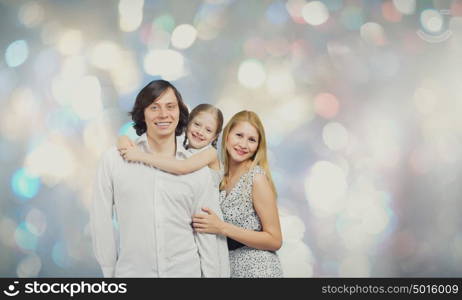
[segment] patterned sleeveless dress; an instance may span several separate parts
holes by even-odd
[[[225,190],[220,191],[220,204],[223,215],[224,221],[243,228],[258,231],[262,230],[261,222],[254,208],[252,195],[253,179],[256,174],[264,174],[264,170],[259,166],[255,166],[242,176],[227,195]],[[276,253],[272,251],[262,250],[248,247],[240,244],[242,246],[232,250],[231,247],[229,253],[230,259],[231,277],[238,278],[252,278],[261,277],[265,278],[274,277],[282,277],[283,275],[280,261]]]

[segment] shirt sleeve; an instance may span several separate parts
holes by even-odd
[[[199,253],[202,277],[229,277],[230,273],[229,266],[229,257],[226,238],[223,236],[219,235],[195,232],[195,238]],[[195,213],[205,213],[200,209],[203,207],[207,207],[211,209],[222,219],[222,214],[219,205],[218,190],[213,186],[210,174],[207,169],[207,175],[208,181],[206,185],[202,185],[202,189],[197,196],[199,200],[195,209]]]
[[[111,173],[112,171],[110,152],[106,152],[100,162],[98,167],[93,189],[93,193],[90,211],[90,220],[92,237],[93,249],[97,260],[101,267],[104,277],[114,277],[115,265],[117,260],[116,233],[113,223],[113,214],[114,196]]]

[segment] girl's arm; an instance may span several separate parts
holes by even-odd
[[[117,141],[117,148],[119,151],[123,149],[127,149],[135,146],[134,144],[129,137],[124,135],[125,136],[120,136]]]
[[[217,160],[217,155],[216,151],[212,146],[184,160],[178,160],[174,158],[142,152],[138,148],[134,147],[126,150],[122,150],[122,154],[125,160],[142,162],[146,164],[177,175],[187,174],[198,170],[208,165]]]
[[[269,182],[264,174],[256,174],[254,178],[253,189],[253,201],[254,207],[262,223],[262,231],[257,231],[245,229],[223,221],[211,210],[207,208],[202,208],[208,214],[198,214],[193,217],[193,225],[197,232],[202,232],[218,234],[226,236],[250,247],[263,250],[276,251],[282,246],[282,236],[279,219],[277,206],[275,196],[271,190]]]

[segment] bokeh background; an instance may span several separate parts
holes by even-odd
[[[419,277],[462,276],[462,174],[462,1],[396,0],[381,1],[229,0],[184,1],[142,0],[68,1],[48,0],[41,1],[1,0],[0,8],[0,277],[102,276],[92,252],[88,210],[94,173],[101,153],[113,144],[120,133],[135,136],[128,115],[138,91],[151,80],[163,78],[177,86],[190,108],[204,102],[214,104],[223,110],[226,119],[242,109],[255,110],[263,120],[269,141],[270,163],[277,188],[285,244],[279,252],[287,276],[326,277]]]

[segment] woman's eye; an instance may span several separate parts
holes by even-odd
[[[242,137],[242,134],[239,133],[235,134],[239,137]]]
[[[209,129],[207,129],[207,132],[209,133],[213,132]]]
[[[159,108],[156,106],[152,106],[151,109],[153,110],[157,110]]]
[[[249,139],[249,141],[253,142],[257,142],[256,141],[255,139]]]

